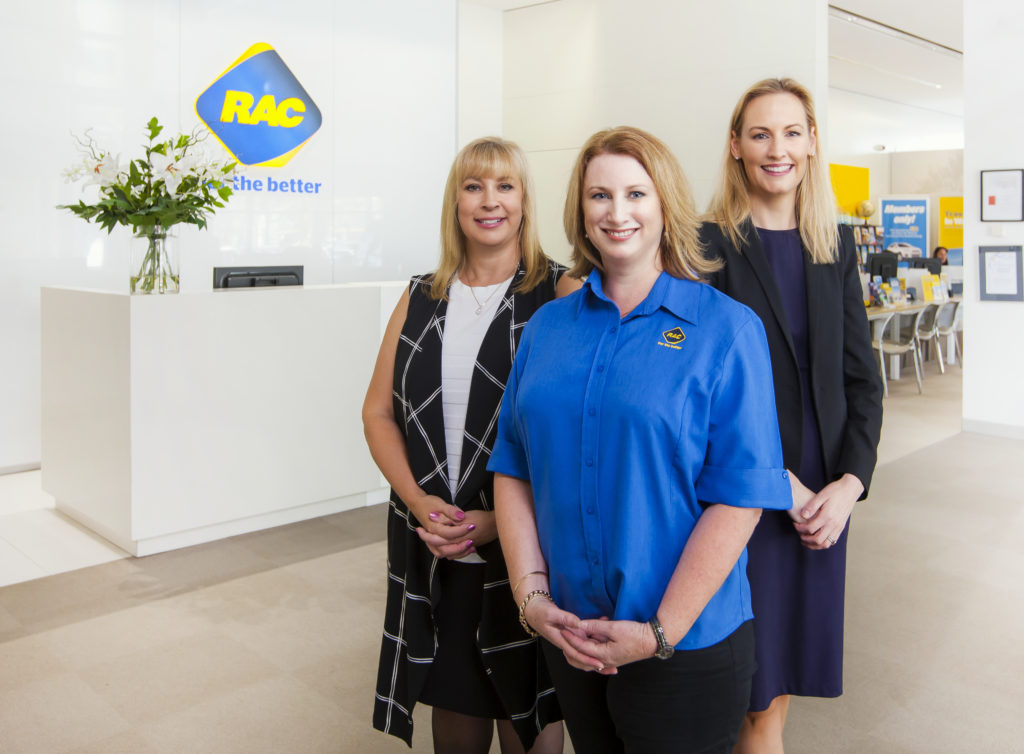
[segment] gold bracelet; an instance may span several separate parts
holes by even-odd
[[[526,574],[519,579],[512,588],[513,596],[514,596],[517,590],[528,577],[532,575],[542,575],[547,576],[549,572],[545,571],[541,571],[532,571]]]
[[[553,602],[553,598],[548,591],[539,589],[530,592],[521,603],[519,607],[519,621],[525,632],[532,637],[536,637],[540,635],[527,622],[525,616],[525,610],[529,603],[534,597],[541,596],[545,597]]]

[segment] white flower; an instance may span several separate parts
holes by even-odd
[[[193,166],[193,159],[188,156],[177,158],[172,154],[168,156],[155,152],[150,155],[150,163],[152,167],[154,180],[162,180],[169,194],[175,195],[181,183]]]
[[[103,154],[98,159],[85,159],[85,173],[87,177],[85,185],[98,185],[106,187],[117,182],[120,171],[119,160],[119,155]]]
[[[83,157],[80,162],[68,168],[62,172],[66,182],[71,183],[80,179],[90,173],[90,161]]]

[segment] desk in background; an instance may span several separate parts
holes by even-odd
[[[42,485],[62,512],[134,555],[145,555],[328,514],[386,500],[385,483],[369,455],[362,432],[361,407],[385,326],[405,282],[216,291],[192,294],[142,296],[56,288],[42,289]]]

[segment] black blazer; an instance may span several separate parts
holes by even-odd
[[[808,311],[810,376],[813,403],[817,414],[826,479],[835,480],[851,472],[863,483],[866,497],[875,465],[882,420],[882,387],[872,348],[851,228],[840,226],[840,259],[831,264],[814,264],[804,252]],[[799,476],[803,425],[801,385],[797,361],[782,297],[753,225],[748,221],[742,229],[746,242],[738,251],[717,224],[705,223],[700,231],[708,256],[724,261],[724,267],[709,277],[710,284],[754,310],[764,325],[771,355],[778,419],[786,467]]]

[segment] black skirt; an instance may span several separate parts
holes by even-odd
[[[428,705],[477,717],[500,719],[508,718],[482,661],[477,639],[477,628],[481,611],[484,586],[484,567],[482,563],[460,563],[441,559],[438,563],[438,574],[441,585],[441,598],[434,614],[438,643],[437,651],[419,701]]]

